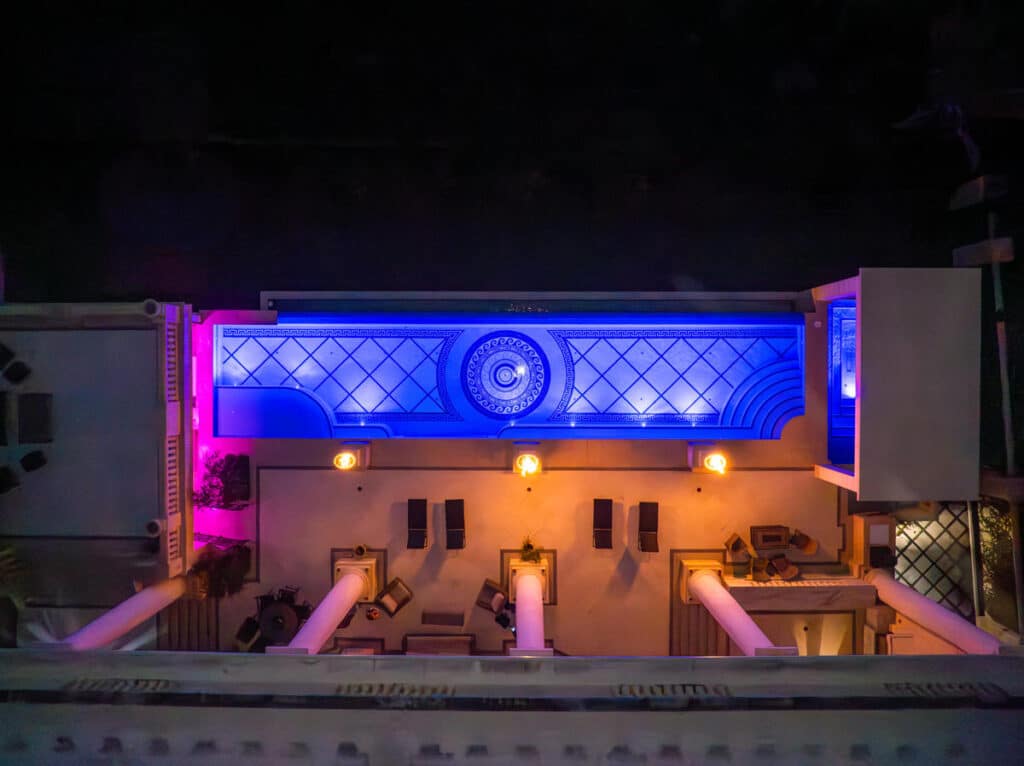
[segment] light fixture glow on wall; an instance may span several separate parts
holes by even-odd
[[[363,470],[368,466],[369,460],[369,442],[358,441],[360,442],[346,442],[341,445],[342,449],[334,456],[332,462],[334,467],[341,471]]]
[[[687,449],[689,466],[694,472],[705,473],[716,473],[724,476],[729,465],[728,456],[712,442],[690,442]]]
[[[334,466],[339,470],[345,471],[354,469],[358,464],[358,457],[356,453],[352,451],[346,450],[335,455],[333,461]]]
[[[728,463],[727,458],[720,452],[714,452],[705,456],[703,460],[704,467],[708,470],[723,475],[726,471]]]
[[[541,455],[538,442],[514,442],[513,462],[512,466],[514,471],[524,478],[534,476],[540,472],[542,464]]]
[[[517,456],[515,462],[515,469],[524,478],[531,475],[535,475],[540,470],[540,460],[537,455],[530,453],[522,453]]]

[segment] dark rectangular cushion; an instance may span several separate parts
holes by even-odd
[[[421,624],[428,625],[436,625],[460,627],[464,626],[465,618],[464,612],[455,612],[433,611],[424,610],[421,615]]]
[[[417,530],[409,529],[407,536],[407,549],[425,549],[427,546],[427,535],[425,530]]]
[[[872,568],[893,568],[896,564],[896,557],[887,545],[873,545],[869,547],[869,563]]]
[[[465,524],[464,499],[447,499],[445,502],[445,508],[446,528],[449,530],[465,530]]]
[[[464,501],[460,499],[446,499],[445,504],[446,544],[447,549],[460,549],[465,548],[465,522]]]
[[[641,551],[648,552],[658,552],[659,550],[657,533],[641,531],[639,537],[639,547]]]
[[[613,507],[611,499],[601,498],[594,498],[593,503],[593,544],[596,549],[612,549],[612,517]]]
[[[639,530],[642,532],[657,532],[658,528],[658,503],[654,502],[641,502],[639,505]]]
[[[8,465],[4,465],[0,467],[0,494],[5,493],[19,486],[20,482],[16,473]]]
[[[466,539],[464,530],[447,530],[446,535],[446,547],[449,549],[461,549],[465,548],[465,541]]]
[[[409,499],[407,502],[407,507],[408,525],[409,529],[427,530],[427,503],[426,499]]]
[[[599,549],[609,549],[613,548],[612,539],[612,534],[611,530],[601,529],[595,529],[593,533],[594,543],[594,548]]]
[[[425,549],[427,544],[427,499],[407,499],[407,523],[408,529],[407,548],[414,549]]]
[[[757,550],[786,550],[790,545],[790,531],[788,527],[780,525],[767,525],[763,526],[750,526],[750,540],[753,547]]]
[[[222,479],[223,489],[223,501],[226,508],[232,508],[249,501],[251,496],[250,477],[250,457],[245,454],[225,454],[224,458]]]
[[[53,439],[52,410],[52,395],[47,393],[33,393],[18,395],[18,435],[19,443],[25,444],[42,443],[50,443]]]

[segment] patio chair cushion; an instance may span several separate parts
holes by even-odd
[[[417,530],[409,529],[407,536],[407,549],[425,549],[427,546],[427,536],[425,530]]]
[[[32,393],[18,395],[18,441],[23,444],[44,443],[52,442],[53,438],[52,413],[52,395],[45,393]]]
[[[446,534],[446,547],[449,549],[465,549],[465,534],[464,530],[448,530]]]
[[[658,537],[656,532],[641,532],[639,536],[639,547],[642,552],[659,552]]]
[[[465,548],[465,508],[463,499],[446,499],[445,504],[446,538],[446,548],[451,549],[460,549]]]
[[[413,593],[409,587],[401,579],[396,577],[390,581],[386,587],[377,596],[375,600],[380,607],[392,617],[412,600]]]
[[[0,467],[0,495],[14,489],[21,484],[16,473],[7,464]]]
[[[658,527],[658,502],[640,502],[638,511],[639,545],[640,550],[646,552],[658,552],[659,548],[657,535]]]
[[[427,499],[408,499],[407,504],[407,525],[408,529],[407,540],[407,549],[425,549],[427,545]]]
[[[593,499],[593,533],[594,547],[598,549],[612,549],[612,501],[608,499]]]
[[[497,581],[486,579],[476,599],[476,605],[482,608],[493,612],[496,614],[503,610],[508,601],[508,594]]]

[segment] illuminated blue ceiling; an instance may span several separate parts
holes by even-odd
[[[321,438],[433,437],[438,438],[657,438],[778,439],[786,422],[804,412],[803,316],[795,315],[692,316],[548,315],[541,317],[366,315],[291,318],[289,325],[218,325],[214,363],[216,430],[218,436]]]
[[[829,425],[828,452],[830,462],[837,465],[854,464],[855,438],[856,365],[856,302],[852,300],[836,300],[829,305],[828,421]]]

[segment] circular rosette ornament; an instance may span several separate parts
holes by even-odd
[[[527,414],[538,406],[547,392],[550,380],[550,372],[547,360],[531,339],[519,333],[508,331],[489,334],[476,342],[467,353],[463,365],[462,384],[468,399],[479,410],[488,416],[505,419],[513,419]]]

